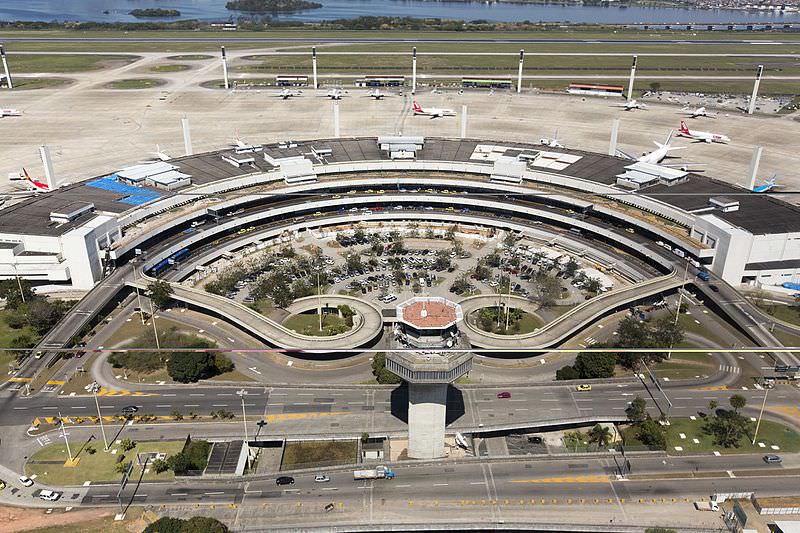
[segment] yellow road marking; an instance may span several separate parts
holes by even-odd
[[[605,483],[609,481],[609,477],[602,475],[591,475],[587,476],[557,477],[536,479],[518,480],[511,480],[515,483]]]
[[[17,377],[12,377],[7,381],[12,382],[22,383],[31,382],[33,378]]]
[[[46,385],[64,385],[65,382],[63,381],[55,380],[54,380],[47,381]]]

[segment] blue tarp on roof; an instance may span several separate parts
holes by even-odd
[[[117,193],[125,196],[117,201],[130,205],[141,205],[147,203],[160,197],[160,194],[152,190],[131,186],[117,181],[117,174],[111,175],[96,179],[86,183],[87,186],[93,187],[99,189]]]

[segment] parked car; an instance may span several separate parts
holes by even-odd
[[[285,485],[291,485],[295,483],[295,481],[293,477],[287,476],[281,476],[276,479],[276,485],[280,486]]]
[[[61,493],[49,490],[42,490],[39,495],[39,498],[46,501],[57,501],[61,497]]]
[[[511,393],[507,391],[505,391],[498,393],[497,396],[498,399],[507,399],[511,397]]]
[[[28,477],[23,475],[18,478],[20,482],[23,486],[28,487],[32,486],[35,482],[30,478]]]

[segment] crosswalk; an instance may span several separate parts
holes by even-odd
[[[740,374],[742,372],[741,371],[740,367],[732,365],[721,365],[723,364],[719,365],[719,371],[724,372],[736,374]]]

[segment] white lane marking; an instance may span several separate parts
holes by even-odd
[[[177,395],[173,393],[169,394],[164,394],[161,396],[166,397],[174,397]]]
[[[405,488],[410,487],[409,483],[404,485],[394,485],[395,488]]]
[[[230,393],[219,393],[216,395],[221,396],[231,396],[234,394]]]
[[[186,496],[189,494],[187,493],[172,493],[171,496]]]
[[[227,407],[228,404],[212,404],[212,407]]]
[[[217,491],[215,492],[206,492],[203,494],[208,495],[220,495],[226,493],[223,491]]]
[[[156,408],[167,408],[171,407],[171,404],[158,404],[157,403]]]
[[[201,393],[190,393],[189,396],[194,397],[202,397],[206,395],[202,393]]]
[[[432,485],[434,486],[448,486],[448,483],[436,483],[434,484]]]
[[[29,408],[25,407],[15,407],[12,409],[19,410],[26,410]]]
[[[184,407],[199,407],[199,404],[184,404]]]
[[[335,487],[330,487],[332,488],[324,488],[321,490],[326,491],[335,491],[339,489]]]

